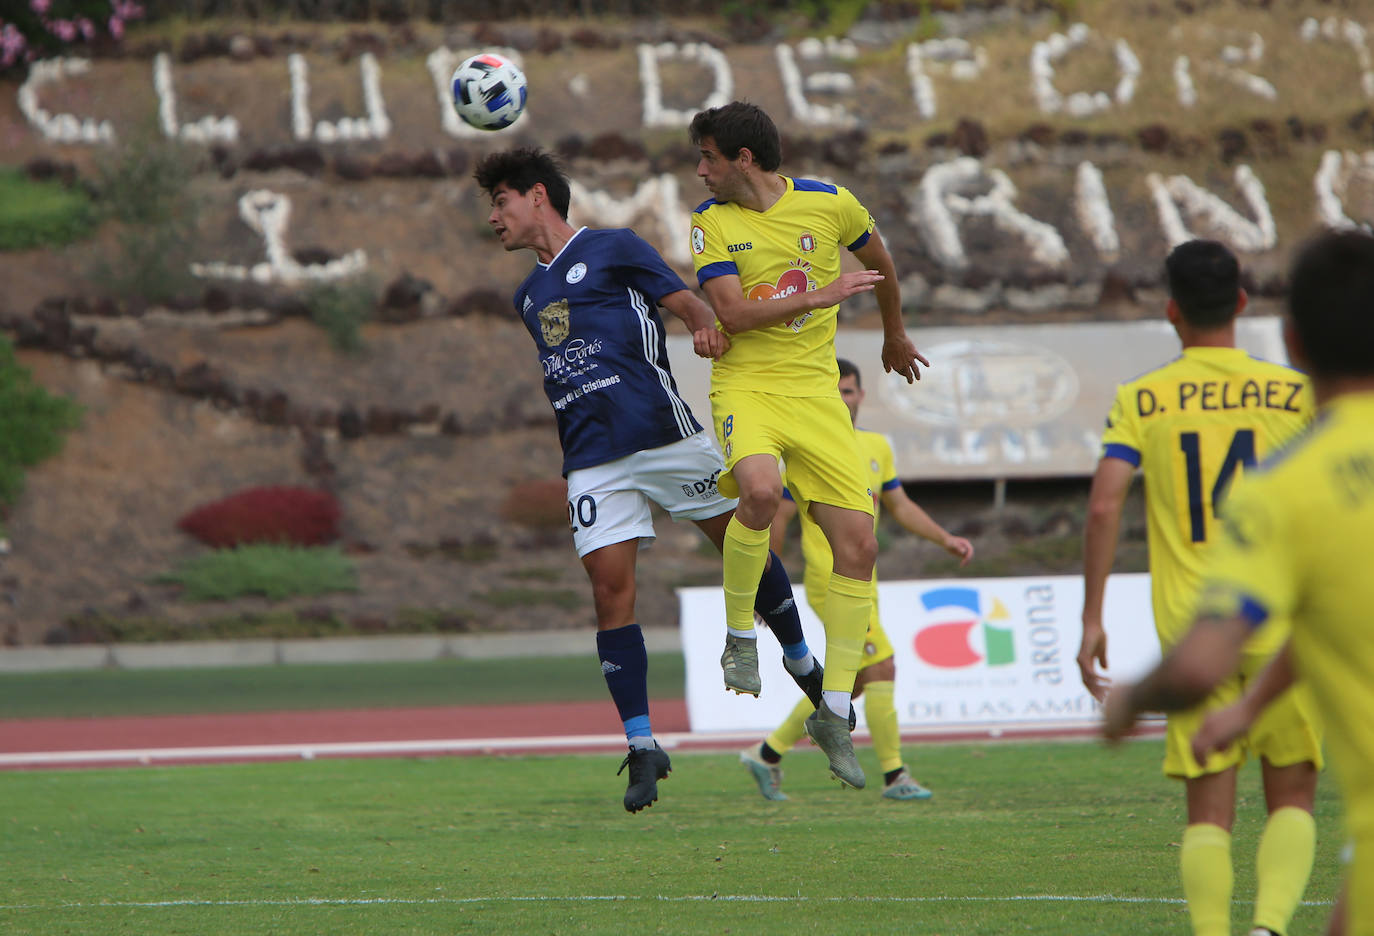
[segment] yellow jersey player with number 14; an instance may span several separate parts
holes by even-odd
[[[866,783],[852,749],[848,711],[872,600],[869,584],[877,551],[872,502],[847,409],[838,394],[834,342],[838,304],[851,295],[872,291],[877,298],[884,325],[883,365],[913,381],[918,375],[916,362],[926,363],[905,333],[895,268],[870,215],[850,192],[842,187],[780,175],[781,139],[769,115],[753,105],[736,102],[696,114],[689,133],[702,154],[696,170],[713,196],[693,212],[690,244],[699,282],[732,346],[713,364],[711,402],[713,419],[726,461],[720,489],[741,499],[724,541],[723,574],[727,634],[722,663],[727,688],[758,695],[760,689],[753,621],[754,591],[768,554],[769,528],[781,497],[779,459],[786,459],[790,482],[829,541],[835,558],[826,597],[826,653],[821,706],[807,723],[807,732],[827,754],[833,775],[855,788]],[[842,274],[840,250],[849,250],[867,269]]]
[[[1235,256],[1217,241],[1191,241],[1178,246],[1165,261],[1170,293],[1167,314],[1183,344],[1181,357],[1119,386],[1103,437],[1103,454],[1094,478],[1084,548],[1083,644],[1078,659],[1086,686],[1101,700],[1104,682],[1093,666],[1107,657],[1101,606],[1126,492],[1137,467],[1144,472],[1153,613],[1162,649],[1168,653],[1192,624],[1205,556],[1221,536],[1216,512],[1229,489],[1269,453],[1302,431],[1312,418],[1313,402],[1308,380],[1298,370],[1254,358],[1235,346],[1235,319],[1246,303]],[[1248,645],[1242,669],[1199,706],[1169,715],[1163,772],[1185,781],[1188,819],[1179,859],[1195,935],[1231,934],[1232,877],[1230,830],[1234,819],[1236,770],[1251,754],[1261,759],[1270,816],[1258,865],[1255,927],[1284,933],[1310,872],[1315,835],[1311,809],[1321,755],[1318,725],[1305,687],[1298,687],[1240,742],[1198,764],[1190,744],[1206,713],[1234,702],[1287,638],[1287,621],[1275,620]]]
[[[1374,628],[1369,624],[1374,588],[1370,557],[1374,547],[1374,238],[1361,230],[1319,234],[1299,251],[1291,272],[1284,340],[1292,360],[1309,374],[1318,413],[1310,430],[1277,454],[1226,499],[1216,548],[1210,552],[1195,623],[1166,658],[1138,683],[1113,690],[1107,701],[1102,731],[1111,740],[1125,735],[1141,712],[1192,706],[1237,668],[1248,636],[1274,618],[1288,618],[1292,636],[1237,704],[1209,715],[1193,741],[1194,755],[1204,757],[1253,729],[1298,677],[1306,683],[1328,731],[1330,754],[1344,802],[1349,864],[1345,888],[1325,932],[1333,936],[1374,936],[1374,657]],[[1251,935],[1289,932],[1282,923],[1258,922]]]

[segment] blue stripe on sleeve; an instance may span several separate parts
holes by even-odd
[[[784,487],[782,493],[782,499],[788,501],[794,501],[794,499],[789,488]]]
[[[1239,613],[1243,620],[1253,629],[1258,629],[1269,617],[1269,610],[1258,601],[1249,596],[1242,596]]]
[[[707,280],[724,275],[738,275],[737,265],[732,261],[718,261],[704,266],[697,271],[698,284],[704,284]]]
[[[849,245],[847,249],[852,252],[863,247],[871,237],[872,231],[868,231],[855,241]]]
[[[893,478],[882,483],[881,490],[886,491],[895,489],[901,487],[901,483],[899,479]]]
[[[834,185],[811,179],[799,178],[793,178],[793,187],[795,191],[823,192],[834,195],[838,193],[838,188]]]
[[[1103,450],[1103,457],[1116,458],[1127,462],[1135,467],[1139,467],[1141,459],[1140,452],[1132,447],[1121,443],[1106,443]]]

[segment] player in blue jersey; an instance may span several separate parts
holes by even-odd
[[[646,242],[627,229],[574,229],[568,222],[569,180],[552,156],[533,147],[492,154],[479,161],[473,177],[491,199],[490,224],[506,250],[532,249],[538,264],[514,294],[515,308],[536,344],[546,392],[556,416],[568,487],[568,511],[575,547],[592,583],[598,629],[597,642],[602,671],[627,733],[629,778],[624,806],[633,813],[657,801],[657,781],[667,776],[671,762],[653,738],[649,716],[646,650],[634,610],[636,555],[655,538],[649,502],[657,503],[676,520],[693,520],[719,550],[737,502],[720,494],[716,482],[724,464],[719,450],[679,394],[669,366],[659,305],[678,316],[693,333],[696,353],[713,359],[728,349],[729,339],[715,328],[715,315]],[[782,643],[785,665],[809,697],[820,700],[824,671],[805,643],[788,576],[774,556],[760,578],[756,609]]]

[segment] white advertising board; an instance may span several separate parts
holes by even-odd
[[[1123,322],[913,328],[912,339],[932,364],[914,386],[895,374],[884,374],[880,362],[882,332],[841,327],[836,335],[836,352],[860,367],[866,394],[859,427],[885,433],[892,442],[899,477],[911,481],[1000,479],[1091,476],[1100,455],[1100,437],[1117,385],[1179,356],[1179,342],[1173,328],[1162,319]],[[710,362],[693,355],[691,336],[673,334],[666,341],[674,375],[682,394],[703,426],[709,426]],[[1237,344],[1261,358],[1286,362],[1278,318],[1244,316],[1237,323]]]
[[[1081,684],[1075,658],[1081,637],[1082,579],[1080,575],[883,582],[879,583],[880,619],[895,649],[895,702],[902,729],[977,729],[1002,726],[1083,727],[1098,721],[1098,706]],[[772,731],[788,714],[802,695],[782,666],[780,649],[770,634],[760,635],[760,663],[763,691],[758,699],[724,690],[719,662],[724,636],[724,604],[720,587],[678,589],[690,728],[694,732]],[[1151,615],[1149,575],[1123,574],[1109,578],[1104,615],[1114,680],[1139,676],[1161,658]],[[823,659],[825,644],[823,628],[806,603],[802,587],[795,586],[808,645]],[[860,728],[864,726],[863,705],[858,705]]]

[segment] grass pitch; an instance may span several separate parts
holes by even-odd
[[[800,749],[784,762],[789,803],[764,802],[733,754],[677,753],[657,805],[637,816],[624,813],[616,755],[363,760],[113,770],[16,772],[0,775],[6,872],[0,888],[0,931],[11,934],[95,933],[196,934],[708,933],[1125,934],[1187,931],[1177,878],[1182,789],[1159,775],[1160,744],[1150,740],[1110,751],[1086,742],[906,747],[918,777],[937,792],[930,803],[892,803],[875,790],[845,791],[827,778],[822,754]],[[1334,793],[1326,783],[1319,799],[1317,868],[1290,936],[1319,933],[1338,878],[1339,827]],[[1245,771],[1236,841],[1236,930],[1249,921],[1254,851],[1262,820],[1257,771]],[[879,778],[870,750],[861,750],[870,779]]]

